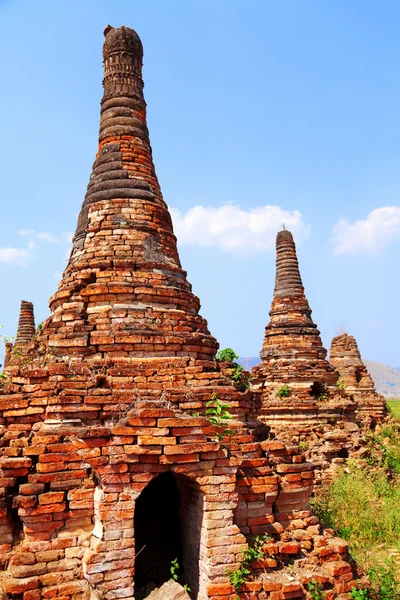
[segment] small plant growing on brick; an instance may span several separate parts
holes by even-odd
[[[221,401],[214,392],[210,400],[206,405],[206,409],[205,413],[208,420],[214,425],[222,429],[223,430],[216,434],[216,440],[220,442],[225,435],[233,435],[232,431],[229,427],[229,421],[233,418],[229,411],[230,405]]]
[[[277,390],[276,395],[280,398],[286,398],[290,396],[290,387],[286,384],[282,386]]]
[[[237,390],[243,392],[250,388],[251,380],[250,375],[246,372],[242,366],[234,360],[239,358],[239,357],[232,348],[226,348],[219,351],[216,356],[216,359],[225,362],[232,362],[232,373],[228,375],[229,377],[234,383]]]
[[[343,377],[340,376],[337,381],[337,386],[340,393],[344,393],[344,392],[346,388],[345,381],[344,383]]]
[[[266,542],[270,540],[270,536],[266,533],[262,536],[256,536],[254,539],[253,545],[249,545],[247,549],[242,551],[241,555],[242,559],[239,568],[229,574],[230,581],[236,593],[239,593],[242,589],[243,585],[250,574],[250,568],[253,561],[261,560],[264,556],[264,552],[263,548]]]
[[[309,447],[309,443],[305,441],[300,441],[298,445],[299,445],[299,449],[302,453],[303,452],[307,451]]]
[[[326,596],[326,594],[321,583],[317,582],[313,579],[308,584],[308,592],[312,600],[325,600]]]
[[[170,569],[170,573],[171,575],[170,579],[177,582],[179,581],[179,570],[180,568],[177,557],[175,559],[171,561]],[[189,584],[185,584],[182,586],[185,591],[190,592],[191,588],[187,585]]]
[[[361,589],[353,588],[352,589],[350,593],[350,598],[352,598],[352,600],[368,600],[370,599],[369,590],[364,588],[365,589]]]

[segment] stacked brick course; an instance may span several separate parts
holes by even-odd
[[[70,259],[56,294],[50,300],[51,315],[22,357],[14,351],[9,360],[0,396],[0,553],[2,565],[0,584],[5,597],[24,600],[92,598],[138,600],[169,576],[171,553],[176,551],[192,600],[284,599],[305,597],[304,585],[314,578],[327,588],[327,599],[347,598],[357,576],[345,542],[324,531],[306,503],[313,488],[313,464],[306,462],[297,445],[268,439],[268,428],[256,418],[261,411],[261,391],[238,392],[225,365],[214,360],[217,344],[210,334],[180,264],[170,218],[154,170],[146,123],[141,72],[143,46],[133,29],[107,27],[104,48],[104,95],[102,103],[99,150],[77,227]],[[293,333],[299,351],[304,341],[303,361],[313,359],[318,377],[333,386],[336,374],[326,362],[296,275],[291,289],[278,291],[273,316],[278,318],[280,298],[294,297],[293,321],[275,330],[286,342]],[[238,567],[251,535],[269,533],[264,560],[252,565],[251,573],[241,592],[235,594],[227,575]],[[231,406],[233,435],[223,434],[224,427],[212,425],[205,415],[206,403],[217,397]],[[296,377],[305,391],[312,376]],[[282,237],[290,245],[287,231]]]

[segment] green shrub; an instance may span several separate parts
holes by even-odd
[[[242,366],[235,362],[234,361],[239,358],[239,357],[232,348],[226,348],[219,351],[216,356],[217,360],[228,362],[232,363],[233,370],[232,374],[227,375],[234,383],[237,390],[243,392],[250,388],[251,378],[249,374],[244,370]]]
[[[290,387],[286,384],[285,384],[277,390],[276,395],[280,398],[285,398],[290,396]]]
[[[340,376],[337,381],[337,386],[340,392],[344,392],[346,388],[346,386],[342,376]]]
[[[239,358],[239,357],[232,348],[226,348],[218,351],[217,356],[216,354],[216,359],[221,361],[232,362],[237,359]]]

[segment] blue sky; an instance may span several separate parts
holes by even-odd
[[[283,220],[298,242],[298,255],[306,293],[326,347],[334,334],[344,331],[355,335],[364,358],[400,367],[400,320],[398,315],[400,228],[400,36],[400,6],[397,1],[339,0],[324,3],[319,0],[112,0],[0,0],[2,75],[0,110],[2,116],[0,258],[2,334],[15,334],[20,299],[33,300],[38,322],[48,315],[48,297],[55,292],[68,255],[70,233],[75,227],[96,151],[102,74],[101,53],[105,25],[135,27],[144,43],[144,76],[150,133],[157,172],[166,201],[172,209],[183,267],[203,305],[201,311],[222,347],[231,346],[242,356],[256,356],[260,349],[272,297],[275,270],[274,237]]]

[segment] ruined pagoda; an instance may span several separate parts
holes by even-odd
[[[336,386],[338,374],[326,359],[327,353],[321,342],[320,333],[312,319],[311,310],[305,294],[299,269],[295,243],[291,231],[283,230],[276,235],[276,275],[274,293],[270,313],[270,321],[266,328],[263,345],[260,354],[261,362],[256,369],[255,377],[261,387],[264,401],[278,397],[280,402],[292,402],[294,398],[309,401],[325,395]],[[287,392],[279,392],[284,385]]]
[[[333,367],[339,372],[341,380],[341,386],[356,402],[359,408],[359,413],[362,418],[369,417],[374,420],[380,420],[386,414],[386,402],[383,396],[377,393],[374,383],[363,361],[355,337],[346,333],[333,337],[331,344],[329,360]]]
[[[104,73],[99,148],[73,242],[70,259],[56,294],[50,300],[51,315],[37,334],[31,337],[33,313],[24,305],[21,315],[22,352],[12,348],[0,389],[0,596],[24,600],[119,600],[143,600],[169,580],[172,560],[178,559],[180,582],[188,584],[191,600],[245,600],[249,591],[261,598],[304,598],[305,585],[316,576],[333,598],[347,598],[357,576],[345,542],[325,532],[307,502],[313,488],[313,465],[307,462],[297,446],[268,438],[268,429],[257,418],[261,403],[259,390],[241,391],[225,366],[214,358],[218,345],[208,330],[180,263],[170,217],[155,174],[148,134],[141,72],[143,51],[138,34],[128,27],[106,28],[103,53]],[[228,576],[238,570],[250,536],[269,533],[263,560],[249,566],[248,581],[238,591]],[[229,403],[229,420],[210,420],[205,414],[209,402],[217,409],[221,402]],[[294,576],[287,566],[300,557],[304,560]]]

